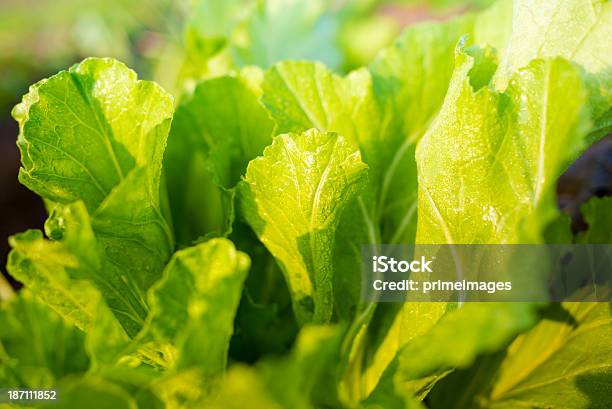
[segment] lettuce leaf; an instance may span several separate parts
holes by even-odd
[[[226,368],[230,341],[233,331],[233,323],[250,261],[246,254],[239,252],[229,240],[218,238],[177,252],[166,267],[163,277],[150,293],[151,312],[144,329],[137,341],[145,350],[155,351],[146,355],[168,372],[157,383],[159,397],[168,404],[186,399],[191,402],[198,402],[206,398],[217,388]],[[183,380],[190,380],[183,386]],[[193,388],[192,382],[199,388]]]
[[[0,305],[0,383],[7,388],[52,388],[63,377],[84,374],[89,366],[89,358],[84,347],[84,334],[37,300],[27,291],[22,291],[18,296]],[[34,344],[38,348],[31,348]]]
[[[575,0],[536,0],[514,0],[514,16],[512,24],[512,34],[508,41],[508,46],[500,65],[500,69],[496,76],[496,82],[502,85],[511,77],[513,72],[529,64],[530,60],[560,57],[576,62],[591,73],[606,75],[608,81],[611,74],[609,70],[612,61],[607,50],[607,44],[612,34],[612,7],[607,1]]]
[[[334,370],[340,346],[342,328],[335,326],[304,326],[290,354],[281,358],[264,360],[251,367],[239,364],[230,368],[225,382],[217,398],[212,400],[210,408],[241,408],[246,406],[256,408],[296,408],[341,407],[336,395],[334,377]]]
[[[237,35],[232,44],[231,51],[238,66],[253,65],[266,68],[282,60],[299,59],[318,60],[333,68],[339,67],[342,62],[342,56],[339,49],[338,39],[340,26],[339,18],[323,0],[313,0],[306,2],[298,0],[269,0],[257,2],[252,13],[246,21],[243,28],[243,36]]]
[[[489,88],[490,73],[482,69],[483,64],[490,64],[495,57],[490,52],[459,49],[457,53],[457,67],[444,104],[439,115],[419,144],[417,155],[419,175],[419,218],[417,241],[421,243],[513,243],[542,241],[541,232],[558,215],[554,195],[554,184],[562,172],[585,146],[590,124],[585,82],[578,69],[562,59],[548,60],[535,60],[512,76],[509,88],[503,94]],[[440,149],[451,145],[453,149]]]
[[[188,244],[200,237],[207,235],[223,235],[231,231],[233,219],[233,190],[246,170],[248,162],[261,154],[266,146],[271,143],[274,124],[243,77],[226,76],[201,82],[189,96],[183,98],[175,113],[164,164],[168,178],[168,189],[177,239],[180,243]],[[203,208],[211,209],[220,208],[218,217],[213,211],[202,212]],[[210,181],[211,188],[203,189],[204,181]]]
[[[612,231],[608,228],[612,222],[610,220],[611,216],[610,211],[612,207],[612,199],[608,197],[606,198],[598,198],[594,197],[582,206],[581,210],[588,225],[588,230],[578,235],[577,240],[582,243],[590,243],[603,244],[612,242]]]
[[[28,285],[41,286],[55,272],[49,263],[66,271],[71,278],[92,280],[129,335],[133,335],[139,330],[146,315],[146,291],[158,278],[174,247],[166,195],[162,188],[162,162],[173,109],[173,99],[154,83],[137,80],[135,73],[116,60],[91,58],[33,86],[13,112],[20,125],[18,144],[22,155],[20,181],[45,199],[54,203],[54,211],[49,222],[55,238],[67,237],[64,243],[46,242],[34,233],[13,238],[13,245],[16,249],[9,263],[11,273]],[[46,257],[46,246],[58,255],[53,259]],[[60,286],[40,290],[60,291]],[[88,324],[81,319],[81,328]],[[49,299],[54,295],[44,294]]]
[[[135,334],[143,324],[146,313],[145,307],[135,295],[133,291],[119,275],[115,267],[107,267],[109,262],[103,258],[103,251],[94,235],[85,206],[82,202],[78,202],[56,209],[54,216],[63,227],[61,240],[45,240],[40,231],[33,230],[11,237],[10,242],[13,249],[9,256],[7,267],[11,275],[26,284],[31,291],[63,317],[83,330],[88,330],[95,327],[98,309],[104,309],[106,304],[113,312],[127,333]],[[99,302],[103,296],[105,303]]]
[[[292,293],[294,310],[299,323],[324,323],[330,320],[333,312],[332,261],[335,233],[343,210],[363,186],[366,179],[366,166],[361,162],[359,150],[347,140],[336,134],[313,130],[302,134],[287,134],[276,137],[271,146],[264,151],[264,155],[250,163],[243,183],[239,186],[242,212],[257,235],[279,262]]]
[[[385,372],[376,388],[365,402],[368,406],[396,401],[408,391],[422,397],[427,394],[432,386],[454,368],[468,367],[481,354],[495,351],[508,345],[516,335],[530,328],[536,323],[535,305],[531,303],[493,303],[485,305],[481,303],[470,303],[444,316],[428,331],[408,342],[400,350]],[[453,340],[453,347],[448,349],[448,338]]]
[[[612,329],[608,305],[604,303],[565,303],[552,305],[542,312],[543,319],[533,329],[517,338],[508,348],[496,353],[481,357],[469,371],[460,371],[451,375],[437,385],[431,395],[432,408],[444,408],[451,404],[459,408],[512,408],[522,406],[565,408],[603,408],[609,406],[610,400],[605,386],[609,381],[611,348],[606,340]]]
[[[225,239],[214,239],[177,252],[166,267],[162,278],[151,291],[150,298],[151,309],[143,335],[143,340],[151,339],[155,342],[162,343],[161,351],[167,351],[168,365],[179,368],[197,365],[202,367],[212,376],[221,374],[225,366],[234,317],[242,290],[242,286],[250,263],[247,255],[236,250],[232,243]],[[171,352],[174,345],[178,351]]]
[[[501,367],[490,397],[492,408],[507,408],[522,405],[576,408],[597,407],[605,408],[612,403],[611,399],[603,386],[612,374],[612,348],[609,342],[609,336],[612,332],[612,320],[609,313],[609,306],[605,303],[564,303],[563,307],[567,313],[567,321],[545,320],[531,331],[517,339],[508,349],[508,354]]]

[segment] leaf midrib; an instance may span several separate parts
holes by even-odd
[[[124,180],[124,175],[115,152],[110,141],[110,136],[102,125],[99,116],[100,115],[99,111],[93,103],[90,95],[86,92],[78,75],[74,72],[70,72],[70,77],[73,81],[77,90],[90,108],[96,121],[98,127],[96,132],[102,137],[102,141],[112,161],[120,181]],[[76,117],[80,119],[80,117],[69,107]],[[90,126],[90,128],[95,130],[96,129]],[[67,102],[65,106],[69,106]]]

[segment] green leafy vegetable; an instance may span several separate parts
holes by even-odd
[[[14,249],[9,258],[8,269],[12,275],[28,285],[30,289],[62,316],[82,329],[90,329],[95,323],[98,308],[104,308],[95,304],[102,294],[119,321],[127,331],[136,332],[143,322],[144,306],[120,277],[111,275],[118,271],[111,267],[104,271],[101,250],[90,225],[85,207],[80,201],[56,210],[55,216],[58,223],[66,225],[61,241],[52,241],[44,239],[41,232],[33,230],[11,237],[11,244]]]
[[[176,362],[169,362],[179,368],[198,366],[204,367],[209,376],[220,376],[225,367],[230,337],[232,333],[232,323],[241,293],[242,285],[249,267],[249,258],[243,253],[236,251],[232,243],[224,239],[216,239],[182,250],[176,253],[168,264],[161,280],[154,288],[151,294],[151,312],[145,331],[145,340],[149,336],[157,342],[167,343],[165,350],[171,350],[174,345],[178,348]],[[181,303],[175,303],[175,299],[185,300]],[[168,358],[174,358],[173,354]]]
[[[283,60],[300,58],[305,59],[319,60],[332,67],[338,67],[341,63],[341,56],[338,45],[338,39],[339,23],[337,18],[329,11],[325,1],[315,0],[305,2],[297,0],[270,0],[262,2],[258,2],[253,13],[247,21],[244,28],[246,37],[242,42],[240,38],[235,42],[232,50],[239,65],[254,65],[266,67]]]
[[[441,382],[439,388],[434,389],[432,396],[433,408],[442,408],[452,404],[459,408],[506,408],[522,406],[579,408],[588,407],[605,408],[611,403],[605,388],[610,372],[609,356],[612,350],[606,340],[612,328],[607,303],[566,303],[556,305],[544,311],[542,321],[530,331],[520,336],[506,349],[499,353],[483,357],[468,373],[456,373]],[[589,353],[584,352],[583,345],[589,345]]]
[[[244,183],[240,185],[241,207],[247,220],[262,241],[279,261],[293,296],[293,304],[298,321],[302,323],[312,322],[323,323],[330,321],[333,310],[333,275],[332,260],[335,232],[343,210],[364,185],[366,174],[366,167],[361,161],[359,152],[356,147],[339,135],[331,133],[323,133],[314,130],[301,134],[286,134],[277,137],[272,145],[264,151],[264,156],[251,162],[247,171]]]
[[[24,291],[12,300],[2,305],[0,311],[0,321],[3,325],[0,328],[0,383],[6,388],[33,387],[53,387],[57,381],[65,376],[82,374],[88,369],[89,359],[84,348],[84,334],[69,324],[43,304],[35,300],[29,292]],[[30,348],[31,342],[39,346],[34,351]],[[23,340],[29,340],[28,344]]]
[[[538,1],[516,0],[514,4],[514,15],[512,33],[497,79],[509,78],[514,71],[529,64],[533,59],[561,57],[574,61],[592,73],[603,73],[609,69],[610,57],[606,50],[606,45],[612,35],[612,9],[606,1],[590,1],[580,0],[560,1]]]
[[[489,64],[494,55],[470,55],[471,49],[466,52],[459,50],[457,56],[457,66],[445,103],[435,121],[421,141],[417,151],[417,160],[419,167],[419,223],[416,241],[434,243],[497,243],[539,242],[542,228],[552,221],[557,213],[553,185],[564,169],[584,147],[589,127],[585,86],[579,71],[564,60],[535,60],[512,77],[509,88],[503,93],[498,93],[486,85],[490,78],[489,72],[483,69],[482,64]],[[456,147],[441,152],[441,145]]]
[[[212,404],[212,408],[238,408],[246,406],[266,408],[283,407],[314,408],[327,403],[330,395],[324,394],[331,385],[326,385],[323,381],[338,352],[340,337],[340,328],[330,327],[306,327],[297,339],[296,344],[290,355],[281,359],[272,359],[259,363],[254,367],[236,366],[228,372],[226,381],[217,398]]]
[[[453,368],[461,368],[470,365],[479,354],[491,352],[507,345],[516,335],[532,326],[535,322],[534,305],[526,303],[515,303],[482,305],[478,303],[472,303],[441,318],[439,322],[421,336],[407,343],[398,353],[367,402],[374,404],[398,399],[396,395],[409,391],[421,396],[427,393],[434,383]],[[448,348],[448,338],[453,338],[453,348]]]
[[[205,243],[177,252],[167,266],[163,277],[151,292],[151,313],[140,342],[143,343],[152,342],[162,359],[161,364],[172,371],[161,383],[163,399],[168,402],[179,401],[185,398],[181,387],[175,390],[167,385],[179,382],[184,377],[190,378],[201,385],[201,391],[191,390],[187,396],[190,401],[197,402],[208,397],[223,375],[226,365],[230,339],[233,332],[233,322],[250,260],[244,253],[236,251],[232,243],[224,239],[215,239]]]
[[[570,303],[562,305],[568,313],[567,322],[545,320],[530,332],[518,338],[508,349],[508,354],[501,367],[499,377],[491,392],[492,407],[497,408],[528,404],[535,406],[564,406],[570,408],[587,407],[607,407],[612,401],[604,386],[612,371],[610,361],[612,354],[608,339],[612,329],[608,306],[604,303]],[[583,349],[588,344],[588,352]]]
[[[162,161],[173,108],[172,98],[154,83],[137,81],[136,75],[122,64],[108,59],[89,59],[35,85],[13,112],[20,125],[19,145],[22,155],[21,181],[44,198],[56,203],[57,225],[66,224],[66,246],[80,246],[84,251],[69,249],[78,255],[81,272],[74,273],[74,278],[93,280],[128,332],[133,335],[139,329],[146,314],[145,292],[156,280],[175,246],[167,213],[167,196],[161,189]],[[14,239],[16,243],[33,244],[21,247],[24,252],[19,259],[40,258],[40,263],[20,263],[20,278],[25,279],[24,272],[34,281],[37,274],[45,274],[37,267],[52,261],[39,256],[38,248],[43,242],[35,240],[34,233]],[[75,263],[58,255],[55,262],[73,268]],[[56,243],[49,243],[52,248],[61,249]],[[77,218],[72,221],[62,221],[66,217]],[[84,206],[70,204],[80,200]]]
[[[246,169],[248,162],[258,156],[271,141],[273,124],[267,113],[257,100],[256,96],[242,79],[228,76],[201,82],[190,97],[183,99],[176,112],[166,154],[166,168],[168,177],[169,195],[177,237],[182,243],[188,243],[216,229],[221,235],[229,230],[233,221],[233,189]],[[213,198],[217,199],[221,214],[211,226],[209,220],[204,218],[215,213],[202,211],[203,206],[211,207],[215,205]],[[209,189],[202,189],[202,180],[210,180],[214,185]]]
[[[609,226],[611,217],[610,210],[612,207],[612,199],[608,198],[593,198],[581,208],[589,227],[588,230],[578,236],[579,241],[585,243],[597,243],[602,244],[612,242],[612,231],[606,226]]]
[[[321,1],[273,0],[213,2],[194,1],[183,48],[167,61],[172,87],[185,90],[176,106],[168,93],[152,82],[138,80],[135,73],[112,59],[91,58],[32,86],[12,112],[19,125],[20,181],[44,200],[49,216],[42,231],[32,230],[10,237],[11,250],[7,270],[26,287],[0,305],[0,388],[59,388],[59,407],[176,408],[456,408],[485,409],[526,407],[558,409],[609,408],[612,373],[610,303],[372,303],[361,299],[361,246],[388,244],[420,244],[611,243],[610,198],[593,198],[581,207],[588,230],[572,235],[567,218],[557,207],[556,188],[560,176],[590,144],[610,132],[612,121],[610,38],[612,8],[610,2],[581,0],[537,2],[502,0],[482,12],[461,15],[442,23],[423,23],[410,27],[368,65],[344,75],[333,71],[344,65],[336,40],[351,34],[346,22],[374,4],[369,2],[338,9]]]

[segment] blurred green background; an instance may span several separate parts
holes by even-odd
[[[0,264],[3,273],[9,248],[7,240],[10,235],[31,228],[41,228],[45,218],[44,207],[38,198],[18,183],[19,156],[15,143],[18,132],[17,125],[10,115],[11,109],[32,84],[89,56],[114,57],[136,70],[141,78],[155,80],[175,95],[176,100],[199,79],[222,74],[249,65],[255,65],[265,68],[282,59],[309,59],[322,61],[339,73],[367,64],[380,49],[390,44],[403,27],[425,20],[444,20],[461,13],[487,6],[492,0],[432,0],[428,1],[342,0],[141,0],[0,0]],[[0,274],[0,291],[4,283]]]

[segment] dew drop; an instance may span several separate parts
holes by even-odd
[[[313,154],[311,153],[305,153],[304,161],[308,166],[312,166],[315,162],[315,159]]]

